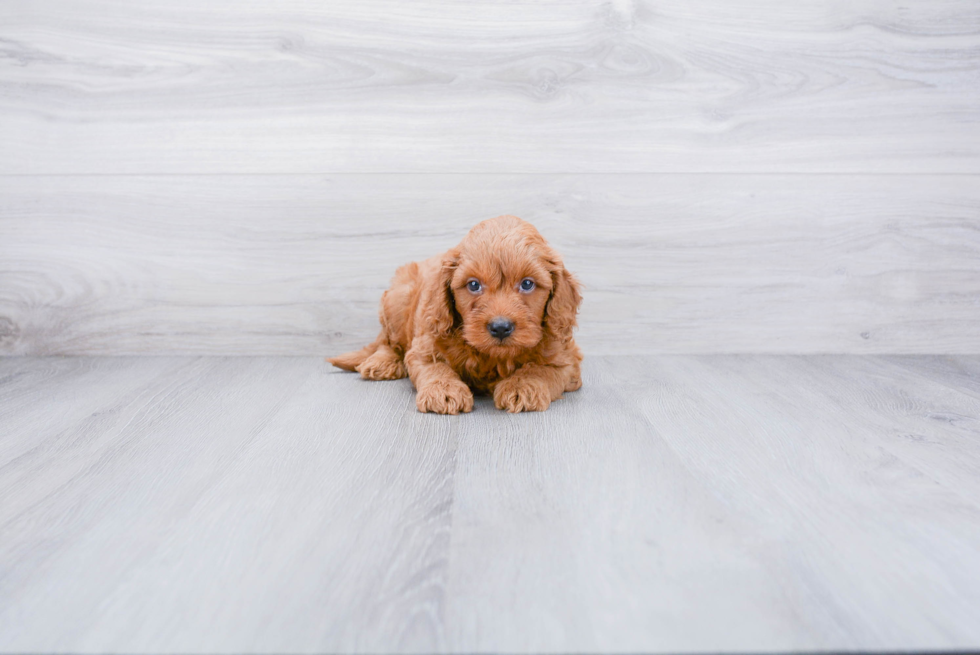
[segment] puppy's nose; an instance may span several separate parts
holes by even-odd
[[[509,319],[502,317],[496,317],[488,323],[487,328],[492,337],[502,340],[512,334],[515,328],[514,323]]]

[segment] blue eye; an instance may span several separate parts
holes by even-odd
[[[468,281],[467,286],[468,290],[473,293],[477,293],[481,291],[482,287],[481,283],[477,280],[473,279]]]
[[[529,278],[524,278],[520,284],[520,290],[524,292],[528,292],[532,291],[535,287],[535,283],[533,279]]]

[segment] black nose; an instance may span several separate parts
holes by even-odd
[[[494,338],[502,340],[512,334],[515,328],[514,323],[509,319],[502,317],[496,317],[489,322],[487,326],[488,331]]]

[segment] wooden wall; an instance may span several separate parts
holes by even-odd
[[[972,0],[843,1],[707,0],[434,3],[375,0],[340,2],[17,0],[0,5],[0,354],[328,354],[360,345],[376,334],[376,301],[397,264],[451,247],[477,221],[503,213],[515,213],[537,224],[587,285],[579,338],[588,353],[735,352],[980,352],[980,4]]]

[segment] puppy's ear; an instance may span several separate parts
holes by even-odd
[[[572,339],[572,331],[576,324],[576,315],[582,299],[580,283],[564,266],[560,259],[556,259],[556,267],[552,272],[553,289],[545,310],[544,323],[545,330],[552,338],[562,342],[566,342]]]
[[[454,249],[445,253],[435,279],[430,288],[424,289],[420,301],[423,313],[422,318],[427,331],[438,336],[447,336],[460,319],[455,307],[454,297],[451,285],[453,276],[459,263],[459,251]]]

